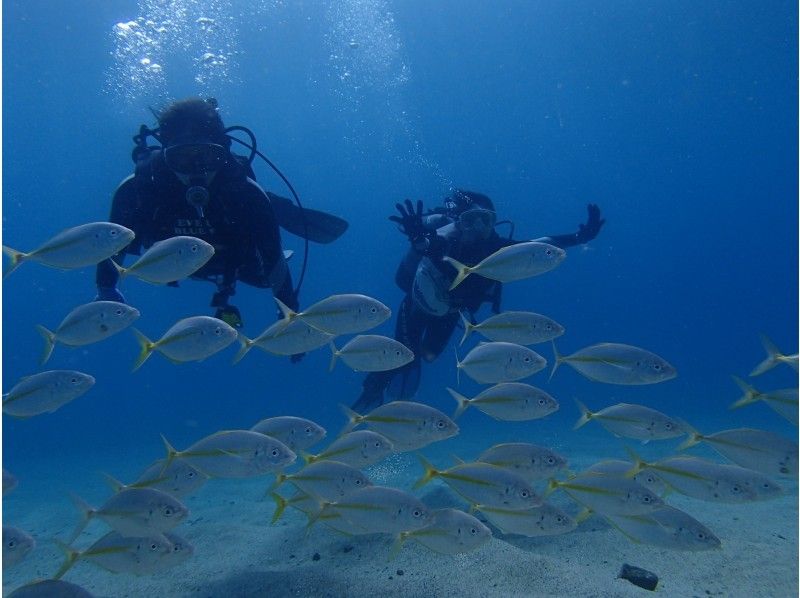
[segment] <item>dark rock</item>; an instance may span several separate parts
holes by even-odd
[[[404,575],[404,570],[400,569],[399,568],[396,572],[397,575],[400,576]]]
[[[315,552],[312,558],[313,561],[319,561],[321,558],[320,554]]]
[[[658,575],[644,569],[626,564],[623,564],[618,576],[620,578],[627,580],[637,586],[647,590],[654,591],[658,583]]]

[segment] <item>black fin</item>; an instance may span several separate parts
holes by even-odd
[[[306,238],[310,241],[322,244],[329,244],[339,238],[349,228],[349,223],[343,219],[331,214],[317,210],[306,208],[301,209],[288,199],[268,192],[269,199],[279,224],[286,231],[302,238]]]

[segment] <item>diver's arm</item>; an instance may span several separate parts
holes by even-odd
[[[533,241],[544,242],[559,247],[563,249],[574,246],[587,243],[596,237],[606,220],[600,217],[600,208],[595,204],[587,204],[588,218],[586,224],[580,224],[577,232],[569,234],[554,235],[533,239]]]

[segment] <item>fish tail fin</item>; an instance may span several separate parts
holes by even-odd
[[[331,359],[330,359],[328,371],[332,372],[335,366],[337,359],[339,355],[339,352],[333,340],[329,340],[329,345],[331,352]]]
[[[459,346],[463,345],[463,344],[470,335],[473,330],[477,327],[469,321],[464,315],[463,312],[460,312],[461,317],[464,328],[464,333],[460,342]]]
[[[626,445],[625,449],[629,456],[630,460],[634,463],[633,467],[624,473],[624,477],[631,479],[644,469],[650,465],[650,464],[641,459],[641,458],[633,449]]]
[[[547,382],[551,380],[559,366],[563,360],[563,357],[558,351],[554,340],[551,339],[552,346],[554,355],[554,364]]]
[[[454,351],[456,360],[457,385],[460,385],[460,374],[462,366],[461,363],[462,363],[459,359],[458,351],[456,347],[454,347]]]
[[[253,347],[254,342],[242,333],[237,331],[237,339],[240,345],[240,349],[234,357],[231,364],[237,364],[249,351]]]
[[[593,510],[585,506],[575,517],[576,524],[579,524],[588,519],[594,514]]]
[[[125,488],[126,486],[112,476],[104,472],[100,472],[106,482],[115,494],[119,492]]]
[[[81,514],[81,519],[78,525],[67,541],[68,545],[73,543],[78,536],[80,535],[96,512],[94,508],[76,494],[70,493],[70,496],[74,504]]]
[[[283,318],[287,320],[287,324],[299,315],[276,297],[274,298],[283,316]]]
[[[732,404],[731,404],[730,409],[736,409],[757,402],[762,394],[752,386],[748,384],[740,378],[736,376],[732,376],[734,381],[744,393],[742,397]]]
[[[288,501],[276,492],[272,491],[273,492],[269,492],[270,497],[274,500],[276,504],[276,508],[271,520],[271,524],[275,524],[277,522],[284,512],[289,503]]]
[[[699,443],[704,439],[703,435],[695,431],[690,431],[688,438],[681,443],[675,450],[681,451],[691,447]]]
[[[326,501],[320,501],[320,509],[316,513],[312,514],[308,513],[308,520],[306,526],[306,534],[310,533],[311,528],[323,515],[330,511],[331,507],[334,503]]]
[[[132,371],[138,370],[150,356],[155,348],[155,344],[146,336],[137,329],[132,327],[132,330],[140,347],[140,352],[133,366]]]
[[[7,277],[24,261],[27,256],[28,255],[23,252],[18,251],[7,246],[3,245],[2,248],[3,253],[10,258],[10,263],[8,268],[3,275],[3,280]]]
[[[440,474],[440,472],[434,468],[432,464],[421,454],[417,454],[418,459],[423,466],[425,471],[423,475],[413,486],[414,489],[418,489],[425,485],[436,476]]]
[[[109,259],[116,270],[120,281],[128,275],[129,269],[122,266],[112,259]]]
[[[549,479],[543,495],[546,498],[558,489],[560,485],[557,479],[553,478]]]
[[[398,534],[393,544],[388,557],[388,560],[394,560],[398,555],[402,549],[404,543],[411,533],[412,532],[404,531]]]
[[[273,493],[287,480],[289,476],[282,472],[278,472],[275,477],[275,480],[268,490],[269,493]]]
[[[447,387],[447,390],[453,398],[458,402],[458,406],[453,416],[453,421],[457,418],[469,407],[471,402],[468,398],[461,394],[451,388]]]
[[[178,456],[179,452],[174,448],[163,434],[160,434],[167,454],[164,460],[164,464],[162,467],[160,475],[164,476],[163,475],[166,470],[175,458]]]
[[[319,460],[319,455],[312,454],[305,451],[300,451],[300,455],[305,465],[313,463]]]
[[[576,430],[580,428],[590,421],[595,414],[588,409],[580,400],[574,399],[578,407],[581,412],[581,416],[578,420],[573,427],[573,430]]]
[[[749,375],[752,377],[760,375],[776,366],[779,362],[782,355],[777,347],[765,334],[761,334],[761,342],[768,356],[752,370]]]
[[[344,429],[342,430],[341,434],[344,434],[350,431],[363,421],[364,417],[343,404],[340,404],[340,408],[348,419],[349,420]]]
[[[49,359],[55,346],[55,341],[56,335],[51,331],[42,325],[36,325],[36,329],[43,338],[45,343],[45,345],[40,360],[39,364],[44,365]]]
[[[457,270],[457,274],[448,290],[451,291],[455,288],[468,276],[472,273],[472,268],[448,256],[445,256],[441,259],[449,263]]]
[[[52,579],[58,580],[77,562],[80,557],[80,552],[72,548],[67,544],[56,538],[52,538],[55,545],[64,553],[65,561],[58,570],[52,577]]]

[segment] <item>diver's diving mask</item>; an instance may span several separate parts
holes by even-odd
[[[481,208],[472,208],[461,213],[458,217],[458,227],[463,231],[470,232],[483,237],[488,237],[495,225],[496,221],[496,215],[494,211]]]
[[[213,143],[185,143],[166,147],[163,151],[164,159],[167,166],[177,174],[189,177],[204,177],[221,169],[228,160],[230,155],[229,150],[221,145]]]
[[[223,168],[230,156],[228,149],[219,144],[211,143],[185,143],[165,147],[163,151],[165,163],[187,187],[186,199],[189,204],[196,209],[200,218],[204,218],[204,208],[208,205],[210,198],[208,186],[216,173]]]

